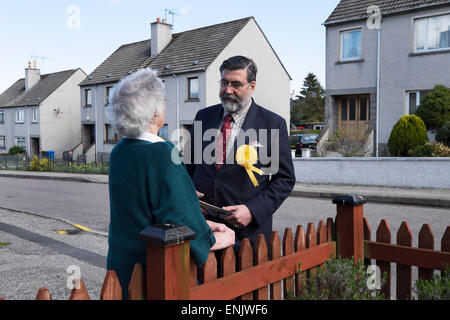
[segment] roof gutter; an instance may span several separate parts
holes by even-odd
[[[172,72],[168,70],[164,72],[161,72],[160,76],[169,76],[185,74],[189,73],[200,72],[206,72],[206,68],[204,67],[200,68],[198,68],[187,70],[178,71]]]

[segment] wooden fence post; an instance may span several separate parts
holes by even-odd
[[[190,276],[190,240],[195,239],[195,233],[189,227],[167,224],[162,225],[155,225],[147,227],[140,235],[147,243],[147,268],[146,273],[147,281],[147,300],[186,300],[189,298]]]
[[[332,203],[337,205],[336,228],[336,243],[338,255],[344,258],[349,258],[353,257],[355,263],[364,259],[364,242],[363,219],[363,206],[366,202],[362,196],[352,195],[342,195],[334,198]]]

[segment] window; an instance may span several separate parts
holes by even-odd
[[[16,110],[16,123],[24,123],[24,111],[23,109],[20,109]]]
[[[362,29],[357,29],[359,30],[342,31],[340,35],[341,41],[341,55],[340,60],[343,61],[353,60],[357,60],[361,59],[361,39]]]
[[[25,149],[26,147],[26,142],[25,137],[16,137],[15,141],[16,139],[16,141],[15,145],[24,147]]]
[[[36,108],[32,109],[32,121],[33,123],[37,123],[38,121],[38,110],[39,109]]]
[[[110,86],[108,87],[106,87],[105,94],[106,92],[105,103],[105,107],[109,105],[109,97],[111,90],[114,87]]]
[[[416,113],[417,108],[428,94],[431,90],[420,90],[415,91],[407,91],[406,94],[406,99],[405,114],[412,115]]]
[[[197,77],[193,78],[188,78],[188,100],[198,100],[199,98],[199,78]]]
[[[450,14],[443,15],[423,18],[415,19],[414,22],[414,51],[417,52],[426,51],[430,51],[450,48]]]
[[[0,123],[4,123],[4,111],[0,111]]]
[[[370,121],[370,114],[369,103],[368,99],[370,98],[366,98],[362,97],[361,99],[360,97],[360,119],[358,120],[363,121]]]
[[[5,149],[6,147],[6,137],[4,136],[0,136],[0,149]]]
[[[91,89],[85,89],[85,107],[89,107],[92,106],[92,96]]]
[[[110,142],[115,143],[119,141],[118,136],[114,128],[114,127],[109,124],[105,124],[105,142]]]

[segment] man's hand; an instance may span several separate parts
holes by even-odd
[[[232,225],[237,228],[243,228],[250,224],[253,218],[251,213],[247,206],[245,205],[237,205],[235,206],[231,206],[223,207],[223,209],[231,211],[234,211],[234,213],[228,217],[224,218],[225,221],[231,225]]]
[[[199,199],[205,196],[204,195],[204,194],[200,192],[199,192],[196,190],[197,195]]]

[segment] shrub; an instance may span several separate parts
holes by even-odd
[[[8,153],[11,155],[24,154],[26,151],[24,147],[16,145],[17,146],[13,146],[10,148]]]
[[[345,157],[363,157],[368,152],[367,145],[368,133],[355,136],[344,132],[340,130],[335,131],[330,133],[328,141],[325,144],[325,149],[331,151],[335,151],[341,153]]]
[[[389,151],[392,156],[409,156],[409,150],[416,148],[418,146],[424,145],[428,140],[427,132],[426,127],[422,119],[417,116],[413,115],[405,115],[399,119],[399,121],[395,124],[391,133],[388,141],[388,145]]]
[[[409,155],[413,157],[450,157],[450,148],[441,143],[433,142],[429,143],[427,143],[424,145],[419,146],[409,151]]]
[[[298,298],[302,300],[380,300],[385,298],[378,289],[370,289],[373,274],[368,274],[365,266],[362,261],[358,262],[355,266],[352,259],[343,259],[341,257],[328,260],[323,266],[323,268],[318,268],[317,275],[311,277],[305,280],[303,294]],[[380,285],[385,284],[387,273],[381,281]]]
[[[428,129],[436,129],[441,127],[448,121],[450,121],[450,88],[443,85],[437,85],[424,99],[416,111],[416,115],[422,118]]]
[[[450,300],[450,270],[447,265],[442,275],[443,276],[434,274],[432,280],[426,280],[418,279],[415,284],[414,290],[417,295],[417,300]]]
[[[435,137],[436,141],[441,142],[447,146],[450,147],[450,121],[447,121],[441,128],[437,130],[436,135]]]
[[[50,164],[49,160],[45,158],[40,160],[39,159],[37,156],[34,156],[30,164],[30,167],[32,171],[42,171],[40,172],[49,171],[50,169]]]

